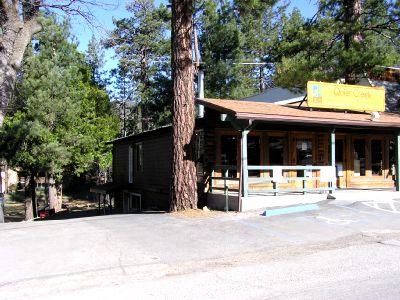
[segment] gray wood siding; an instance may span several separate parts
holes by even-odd
[[[172,143],[172,136],[170,132],[168,132],[156,136],[148,137],[114,144],[113,167],[114,180],[116,184],[129,184],[129,168],[128,164],[129,160],[129,146],[139,142],[142,143],[143,161],[143,171],[137,171],[133,168],[133,180],[132,187],[139,190],[160,193],[169,193],[171,178]],[[133,165],[136,166],[134,154],[133,161]]]
[[[114,145],[113,154],[113,177],[116,184],[124,184],[128,183],[128,165],[129,147],[129,143],[119,143],[121,144],[116,144]]]
[[[143,171],[138,171],[134,170],[133,179],[133,185],[137,188],[154,192],[169,193],[171,178],[172,145],[172,138],[170,133],[159,136],[148,138],[136,142],[142,142],[143,160]]]

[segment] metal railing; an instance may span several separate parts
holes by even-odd
[[[214,181],[217,180],[221,181],[221,179],[224,183],[224,187],[227,186],[227,181],[232,181],[239,182],[239,178],[235,177],[229,177],[229,171],[236,171],[237,173],[237,167],[233,165],[217,165],[212,167],[211,172],[209,188],[210,193],[213,189],[215,185],[214,186]],[[221,171],[221,176],[216,176],[216,171]]]
[[[225,209],[228,213],[229,209],[229,186],[226,181],[232,181],[239,182],[239,178],[233,177],[229,177],[229,171],[233,171],[237,172],[237,167],[232,165],[217,165],[212,168],[211,173],[209,184],[209,192],[213,191],[214,184],[213,186],[214,180],[223,180],[223,187],[225,198]],[[216,171],[220,171],[219,170],[221,171],[221,175],[220,177],[216,176]]]
[[[248,180],[249,184],[272,183],[272,189],[265,189],[267,190],[258,189],[256,193],[271,192],[276,195],[280,192],[301,192],[304,194],[308,192],[323,191],[333,191],[336,187],[336,175],[335,167],[331,166],[248,166],[245,176],[248,175],[248,171],[252,170],[265,171],[270,173],[268,177],[249,178]],[[286,188],[279,188],[279,184],[290,182],[300,182],[302,183],[300,187],[296,187],[296,183],[293,188],[284,187]],[[318,187],[308,187],[307,182],[319,182]],[[293,172],[299,173],[299,171],[304,174],[301,176],[293,176]],[[321,183],[327,183],[328,187],[321,186]],[[252,189],[248,189],[248,193],[253,193]]]
[[[242,181],[246,183],[243,187],[243,195],[252,194],[256,194],[273,193],[274,195],[278,195],[278,193],[299,192],[305,194],[308,192],[325,191],[332,192],[336,187],[336,171],[334,166],[248,166],[243,175],[247,180]],[[233,170],[237,171],[237,166],[220,165],[212,167],[210,179],[209,191],[212,192],[215,187],[215,180],[223,180],[224,190],[226,193],[229,188],[226,181],[234,181],[238,182],[239,178],[229,176],[229,171]],[[249,171],[259,171],[264,173],[258,177],[248,177]],[[267,184],[272,183],[272,188],[268,188],[264,189],[260,188],[254,188],[255,185],[260,184]],[[280,184],[287,184],[292,182],[291,186],[280,187]],[[216,176],[216,171],[220,171],[221,176]],[[309,187],[310,180],[313,184],[313,187]],[[297,186],[296,182],[301,182],[301,185]],[[294,172],[296,172],[296,176],[292,176]],[[298,176],[299,171],[302,175]],[[319,184],[314,184],[316,181]]]

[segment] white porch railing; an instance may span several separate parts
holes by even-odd
[[[226,182],[240,182],[239,178],[235,177],[230,177],[229,175],[229,171],[233,171],[237,172],[237,167],[233,165],[217,165],[213,167],[212,167],[210,179],[209,184],[209,191],[212,192],[212,191],[215,186],[215,182],[216,180],[221,181],[223,181],[224,189],[224,190],[228,188],[228,183]],[[222,176],[216,176],[217,171],[220,171],[221,175]]]
[[[258,189],[256,190],[247,188],[248,194],[259,193],[264,193],[268,192],[273,193],[276,195],[280,192],[302,192],[304,195],[306,192],[323,191],[333,191],[336,187],[336,172],[335,167],[331,166],[248,166],[247,174],[243,175],[248,177],[248,171],[252,170],[265,171],[269,172],[271,176],[264,177],[248,178],[248,182],[251,184],[272,183],[272,189]],[[303,183],[298,188],[295,183],[293,187],[279,188],[279,184],[284,184],[291,182],[299,182]],[[290,172],[298,172],[299,170],[302,174],[302,176],[291,176]],[[309,187],[308,184],[309,181],[313,182],[313,187]],[[328,186],[324,187],[320,185],[325,182]],[[314,187],[315,182],[319,183]],[[244,191],[245,187],[243,187]]]
[[[336,171],[334,166],[248,166],[243,175],[247,179],[243,181],[242,193],[244,197],[250,194],[260,194],[271,193],[278,196],[278,193],[299,192],[303,193],[321,191],[319,192],[327,191],[332,192],[336,187]],[[214,189],[216,180],[223,180],[225,190],[227,187],[227,181],[239,181],[239,178],[235,178],[229,177],[229,170],[237,170],[236,166],[228,166],[221,165],[213,167],[210,178],[210,193]],[[248,177],[248,171],[263,171],[261,177]],[[260,184],[267,184],[272,183],[272,188],[254,188],[254,185]],[[293,172],[299,172],[303,174],[299,176],[293,176]],[[280,184],[287,184],[290,183],[295,183],[284,187],[280,187]],[[216,176],[216,171],[221,170],[221,176]],[[313,182],[312,187],[309,186],[309,182]],[[296,184],[296,182],[301,182],[301,184]]]

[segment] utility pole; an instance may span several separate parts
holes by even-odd
[[[194,45],[195,62],[194,60],[195,69],[197,72],[197,97],[200,98],[204,98],[204,72],[201,67],[200,65],[201,59],[198,40],[197,29],[195,25],[193,25]],[[197,115],[200,119],[204,117],[204,106],[202,105],[198,105],[197,108]]]
[[[264,92],[265,88],[264,77],[264,66],[266,65],[260,65],[259,70],[259,89],[260,93]]]

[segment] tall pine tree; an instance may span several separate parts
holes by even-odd
[[[167,94],[163,92],[171,88],[170,65],[170,42],[167,36],[169,31],[170,13],[166,6],[162,5],[156,7],[153,0],[135,0],[128,4],[127,9],[131,16],[120,20],[114,20],[115,28],[105,43],[107,47],[114,49],[119,60],[119,65],[116,75],[125,77],[127,81],[131,81],[132,89],[129,94],[129,98],[134,105],[130,108],[130,120],[135,120],[135,124],[131,124],[125,128],[131,129],[127,133],[135,133],[150,129],[166,123],[170,123],[169,114],[171,99],[169,90]],[[124,89],[124,86],[117,86],[117,90]],[[119,91],[120,95],[126,92]],[[159,110],[154,112],[155,107]],[[121,98],[117,100],[126,101]]]
[[[50,182],[49,193],[49,199],[50,207],[59,210],[62,202],[61,191],[64,175],[80,174],[93,168],[99,168],[109,166],[111,161],[111,152],[105,142],[116,136],[118,130],[116,117],[112,115],[109,100],[106,92],[93,83],[90,66],[86,64],[84,55],[77,51],[77,45],[70,42],[69,24],[65,21],[59,25],[53,16],[43,20],[43,31],[36,35],[33,48],[29,48],[24,59],[24,65],[17,88],[19,92],[17,96],[18,109],[6,117],[0,133],[0,155],[6,159],[11,166],[18,168],[30,177],[31,197],[34,217],[36,212],[35,193],[35,181],[38,176],[46,176]]]
[[[308,79],[330,81],[344,78],[346,83],[352,84],[357,83],[359,77],[374,71],[375,66],[380,65],[391,66],[399,62],[400,32],[400,20],[396,13],[398,9],[393,1],[387,0],[343,0],[339,1],[321,0],[319,4],[318,14],[302,23],[297,16],[293,16],[297,21],[297,25],[293,26],[296,22],[287,24],[283,32],[283,39],[278,45],[280,56],[278,60],[276,81],[282,85],[304,87]]]

